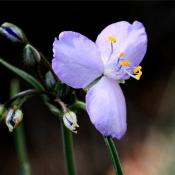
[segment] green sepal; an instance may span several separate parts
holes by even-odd
[[[46,85],[49,90],[57,92],[55,90],[56,82],[53,75],[51,71],[48,71],[45,76],[45,81]]]
[[[41,58],[39,53],[32,45],[28,44],[24,47],[23,51],[23,55],[24,63],[25,64],[28,66],[35,66],[37,64],[41,61]]]
[[[121,84],[125,84],[125,80],[117,80],[117,83]]]

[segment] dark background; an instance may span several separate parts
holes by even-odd
[[[137,20],[143,23],[146,29],[148,36],[148,50],[144,59],[141,64],[143,68],[143,75],[140,81],[132,79],[128,80],[122,87],[126,98],[127,105],[128,129],[126,134],[121,141],[116,142],[123,166],[126,175],[156,175],[160,174],[174,175],[175,152],[174,150],[175,140],[174,129],[175,123],[174,119],[175,115],[174,105],[175,97],[175,2],[114,2],[109,2],[0,2],[0,23],[9,22],[13,23],[20,27],[25,33],[31,43],[48,57],[50,62],[52,58],[52,44],[54,39],[61,31],[70,30],[79,32],[95,41],[96,37],[103,28],[112,23],[123,20],[131,22]],[[24,121],[27,144],[32,170],[34,175],[65,175],[65,170],[62,149],[60,126],[58,121],[45,107],[40,98],[35,97],[30,100],[23,106],[24,116]],[[114,174],[111,161],[101,135],[95,129],[91,124],[86,114],[82,112],[78,114],[78,118],[80,127],[77,135],[74,135],[75,151],[78,174],[89,175],[110,175]],[[4,123],[0,123],[0,175],[18,175],[19,164],[14,144],[13,134],[9,133]],[[15,65],[25,69],[21,55],[21,48],[0,37],[0,56]],[[8,100],[9,88],[10,80],[16,76],[0,65],[0,102],[2,103]],[[31,87],[20,79],[22,91]],[[84,99],[84,93],[80,95]]]

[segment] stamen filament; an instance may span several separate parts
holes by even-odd
[[[108,59],[110,59],[113,52],[113,43],[111,41],[111,49],[110,54]]]
[[[125,72],[129,75],[137,80],[140,80],[140,78],[142,74],[141,68],[143,67],[139,66],[137,67],[133,70],[133,73],[135,74],[133,74],[128,71],[126,70],[128,69],[124,69]],[[135,71],[136,69],[137,71],[137,72]],[[140,71],[138,71],[138,70],[139,70]]]
[[[123,70],[130,76],[138,80],[135,75],[132,74],[125,69]]]

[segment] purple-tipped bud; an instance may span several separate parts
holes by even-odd
[[[26,37],[24,33],[20,28],[15,25],[11,23],[6,22],[2,24],[0,28],[0,33],[6,37],[13,42],[27,43],[28,42]]]

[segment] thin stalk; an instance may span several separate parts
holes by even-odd
[[[31,97],[35,95],[47,95],[51,97],[52,98],[54,98],[54,95],[51,93],[47,91],[41,91],[34,89],[30,89],[28,90],[22,91],[13,95],[8,101],[3,104],[8,107],[8,105],[11,105],[11,103],[20,98],[27,98]]]
[[[58,77],[57,76],[53,70],[49,62],[41,52],[40,51],[40,55],[43,62],[48,69],[49,70],[50,70],[54,77],[55,81],[59,81]]]
[[[76,100],[74,104],[70,106],[70,109],[74,111],[76,111],[78,109],[85,110],[86,112],[86,106],[84,102],[77,100]]]
[[[121,165],[118,154],[116,147],[111,137],[104,137],[104,140],[108,149],[110,153],[111,158],[113,163],[116,175],[123,175],[123,174],[122,170]]]
[[[74,159],[73,144],[72,132],[67,129],[61,121],[62,138],[64,151],[65,162],[66,162],[67,175],[74,175],[76,174],[75,170]]]
[[[30,89],[28,90],[22,91],[17,94],[16,94],[9,99],[9,100],[4,103],[4,107],[7,108],[15,101],[19,99],[20,99],[20,103],[22,104],[29,98],[30,98],[35,95],[46,95],[50,97],[50,98],[54,98],[54,96],[51,92],[45,91],[41,91],[34,89]],[[5,115],[1,115],[0,118],[0,122],[4,119]],[[5,113],[5,108],[4,111],[1,112],[2,114]],[[18,102],[18,107],[20,107],[20,105]]]
[[[73,144],[72,132],[67,129],[64,125],[62,121],[60,122],[61,124],[61,128],[62,138],[64,153],[65,160],[67,172],[67,175],[74,175],[76,174],[75,167],[74,159]],[[66,113],[68,110],[66,106],[63,101],[59,98],[58,97],[55,101],[60,108],[61,106],[63,113]]]
[[[33,174],[31,172],[30,162],[29,164],[28,156],[26,148],[26,143],[25,139],[24,132],[23,124],[22,124],[17,128],[16,128],[14,132],[15,134],[14,133],[16,148],[17,152],[19,161],[20,162],[21,170],[22,171],[20,171],[22,175],[29,175]]]
[[[33,174],[31,172],[30,164],[28,158],[28,156],[26,147],[26,143],[25,138],[23,125],[22,124],[17,128],[15,129],[14,134],[15,143],[18,156],[19,161],[20,163],[20,167],[21,171],[20,174],[25,175],[29,175]],[[17,80],[13,80],[11,83],[10,90],[10,96],[12,96],[17,95],[15,94],[19,92],[19,82]]]

